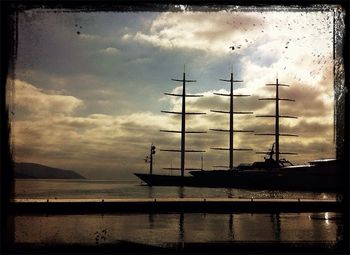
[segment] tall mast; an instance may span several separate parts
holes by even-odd
[[[229,152],[229,165],[228,167],[231,171],[233,168],[233,152],[234,150],[239,151],[250,151],[253,149],[242,149],[234,148],[234,132],[252,132],[254,131],[242,130],[234,130],[234,114],[253,114],[253,112],[250,112],[234,111],[234,106],[233,102],[234,97],[246,97],[251,95],[237,95],[233,94],[233,86],[234,82],[244,82],[240,80],[234,80],[233,78],[233,74],[231,71],[231,75],[230,80],[220,79],[220,81],[230,82],[230,94],[214,93],[215,95],[224,96],[229,96],[230,98],[230,111],[215,110],[211,110],[212,112],[229,114],[230,123],[229,126],[229,130],[219,129],[209,129],[213,131],[224,132],[229,132],[229,147],[228,149],[215,147],[210,149],[217,150],[228,150]],[[215,166],[218,167],[227,167],[225,166]]]
[[[186,99],[185,101],[186,96],[186,92],[185,88],[186,84],[185,76],[185,72],[183,73],[183,77],[182,102],[182,112],[181,117],[182,121],[181,128],[181,168],[181,176],[184,176],[185,162],[185,143],[186,119]]]
[[[229,134],[230,140],[229,145],[230,151],[229,156],[230,154],[229,161],[229,169],[233,169],[233,73],[231,73],[230,86],[230,130]]]
[[[276,88],[275,109],[275,116],[276,114],[275,121],[275,139],[276,153],[275,158],[276,156],[276,161],[279,162],[279,126],[279,89],[278,78],[276,78]]]
[[[155,151],[156,147],[152,144],[154,143],[151,144],[150,157],[150,175],[152,175],[153,171],[153,156],[156,152]]]
[[[284,115],[280,115],[279,110],[279,101],[283,101],[294,102],[296,101],[292,99],[282,98],[279,97],[279,87],[289,87],[289,85],[279,83],[278,78],[277,76],[276,79],[276,83],[268,84],[265,85],[268,86],[275,86],[275,97],[271,98],[261,98],[258,100],[264,100],[275,101],[275,114],[273,115],[258,115],[255,117],[270,117],[275,118],[275,132],[273,133],[266,133],[256,134],[254,135],[274,136],[275,138],[275,159],[278,164],[280,161],[280,154],[284,154],[295,155],[298,153],[290,152],[280,152],[279,139],[280,136],[289,136],[287,137],[299,136],[294,134],[280,133],[279,120],[281,118],[290,118],[297,119],[297,117],[293,116]],[[267,152],[257,152],[257,154],[264,154]]]
[[[181,145],[180,150],[172,149],[160,149],[160,151],[175,152],[180,152],[180,168],[163,168],[169,170],[181,170],[181,175],[183,178],[185,170],[198,170],[193,168],[185,168],[185,152],[206,152],[202,150],[186,150],[185,146],[186,138],[186,133],[196,134],[207,133],[204,131],[186,131],[186,115],[201,115],[207,113],[195,112],[186,112],[186,97],[201,97],[204,95],[192,95],[186,94],[186,82],[197,82],[194,80],[186,80],[186,75],[184,71],[182,80],[178,79],[172,79],[173,81],[182,82],[182,94],[164,93],[165,95],[182,97],[182,112],[164,111],[161,112],[165,113],[176,114],[181,115],[181,131],[173,130],[159,130],[162,132],[177,133],[181,133]]]

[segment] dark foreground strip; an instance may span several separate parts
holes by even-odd
[[[13,246],[11,250],[16,253],[35,254],[105,254],[109,253],[126,254],[182,254],[245,254],[279,254],[283,253],[294,254],[328,254],[341,253],[345,250],[343,241],[335,242],[278,242],[274,241],[270,242],[243,242],[245,241],[221,242],[191,243],[166,243],[160,246],[156,246],[144,244],[125,241],[116,241],[115,243],[91,245],[71,244],[66,244],[62,245],[56,244],[17,244]]]
[[[341,212],[341,203],[331,200],[310,200],[304,201],[279,199],[277,201],[273,199],[267,200],[246,200],[209,200],[177,200],[173,201],[152,199],[134,201],[127,200],[109,201],[71,201],[59,202],[54,200],[42,201],[12,202],[10,206],[13,213],[21,213],[40,214],[47,213],[52,214],[109,213],[117,212],[140,213],[179,213],[183,212],[190,213],[200,212],[217,213],[244,212],[268,213],[273,212]]]

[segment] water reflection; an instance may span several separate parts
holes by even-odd
[[[185,196],[185,187],[183,186],[179,186],[178,189],[178,197],[180,198],[184,198]]]
[[[179,218],[179,241],[182,243],[184,243],[184,233],[185,235],[184,228],[184,213],[180,213]]]
[[[154,187],[152,186],[147,186],[148,196],[148,198],[154,198]]]
[[[271,214],[270,216],[272,224],[272,227],[274,235],[275,240],[281,241],[281,235],[280,237],[281,231],[281,225],[280,214],[278,213],[274,213],[276,214]]]
[[[229,214],[229,220],[228,224],[229,232],[229,239],[233,241],[235,239],[234,234],[235,236],[234,231],[234,225],[233,227],[234,221],[233,214],[231,214],[233,213]]]
[[[130,214],[80,215],[67,215],[31,216],[19,215],[15,217],[15,242],[20,243],[86,243],[95,244],[98,237],[98,243],[111,243],[122,240],[148,244],[161,245],[168,243],[205,242],[258,241],[331,241],[342,240],[343,230],[343,223],[341,214],[330,213],[303,213],[249,214],[245,213],[237,214],[186,213],[170,214]]]
[[[272,191],[268,190],[267,193],[269,198],[283,198],[282,194],[278,191]]]
[[[257,198],[281,198],[330,199],[336,199],[336,193],[291,192],[289,191],[268,191],[264,190],[260,191],[252,190],[236,189],[214,188],[185,187],[180,188],[171,186],[167,187],[142,185],[137,181],[106,181],[78,180],[73,181],[65,180],[31,180],[17,179],[15,182],[15,198],[47,198],[51,199],[56,198],[87,198],[91,199],[98,198],[149,198],[172,197],[189,197],[218,198],[237,197],[248,198],[252,197]]]
[[[148,218],[149,226],[150,229],[154,229],[154,215],[155,214],[152,213],[148,214]]]
[[[228,198],[232,198],[233,197],[233,193],[231,188],[227,188],[229,189],[226,189],[227,196]]]
[[[325,212],[325,222],[328,226],[329,224],[329,213],[327,212]]]
[[[336,224],[336,241],[340,241],[343,240],[344,232],[344,225],[342,224]],[[338,219],[338,222],[341,222],[342,220],[342,219],[340,216]]]

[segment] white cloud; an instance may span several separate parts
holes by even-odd
[[[42,117],[43,115],[48,116],[55,114],[64,115],[71,114],[79,107],[83,106],[83,101],[75,97],[66,95],[57,94],[50,94],[24,81],[18,80],[17,79],[14,81],[15,91],[15,102],[16,107],[21,107],[28,111],[33,118]]]
[[[260,18],[248,13],[235,13],[230,14],[225,11],[219,12],[191,12],[175,13],[169,12],[160,14],[153,22],[148,31],[139,31],[134,34],[125,34],[122,40],[134,40],[143,43],[148,43],[158,47],[170,49],[173,48],[196,49],[218,54],[226,53],[233,41],[237,40],[240,36],[240,32],[244,30],[255,31],[255,23],[261,22]],[[234,19],[245,25],[239,26],[235,26]]]
[[[101,49],[100,51],[101,53],[114,56],[118,55],[120,52],[120,50],[116,48],[112,47],[108,47],[104,49]]]
[[[91,41],[103,39],[98,35],[95,35],[91,34],[81,33],[79,36],[79,37],[88,41]]]

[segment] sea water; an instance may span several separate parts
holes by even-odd
[[[297,242],[302,241],[327,241],[335,242],[342,239],[343,220],[341,214],[329,212],[315,213],[275,213],[271,214],[261,213],[233,213],[229,214],[195,213],[150,214],[146,213],[129,214],[125,213],[76,215],[23,215],[19,214],[14,217],[14,243],[25,244],[87,244],[98,245],[106,243],[116,243],[123,241],[159,246],[165,246],[170,243],[197,242],[201,243],[212,242],[253,241],[270,241],[274,242],[287,241]],[[28,180],[15,180],[14,197],[23,199],[28,198],[153,198],[176,197],[225,198],[229,197],[282,198],[334,199],[336,194],[328,193],[293,192],[279,191],[259,191],[238,189],[178,187],[151,187],[143,185],[136,181],[104,181],[82,180]]]
[[[278,198],[335,199],[336,193],[324,193],[279,191],[257,190],[252,190],[225,188],[182,187],[156,186],[151,187],[134,180],[128,181],[79,180],[64,180],[38,179],[17,179],[14,184],[14,197],[17,198],[95,198],[175,198],[183,197],[196,198],[226,198],[230,197],[243,198]]]

